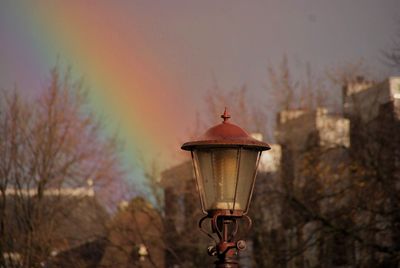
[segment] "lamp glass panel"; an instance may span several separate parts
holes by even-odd
[[[258,161],[259,156],[260,152],[253,150],[242,149],[240,152],[240,166],[239,170],[238,183],[236,195],[236,199],[235,210],[237,206],[246,213],[248,209],[253,188]]]
[[[214,200],[216,193],[213,187],[213,180],[212,182],[213,177],[211,159],[211,152],[206,150],[199,151],[197,149],[193,154],[193,159],[195,170],[195,175],[196,181],[198,188],[203,212],[206,214],[209,206],[210,200]]]
[[[204,211],[221,209],[233,209],[237,179],[238,163],[238,149],[233,149],[215,148],[217,149],[199,150],[195,150],[195,166],[197,170],[197,180],[202,201],[203,209]],[[235,204],[235,209],[240,210],[244,210],[239,204]]]

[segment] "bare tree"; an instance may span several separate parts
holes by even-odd
[[[398,102],[390,96],[391,89],[396,81],[388,80],[378,84],[358,77],[353,80],[348,80],[343,90],[344,118],[326,114],[319,109],[312,111],[293,109],[281,113],[278,126],[278,141],[282,147],[281,181],[282,186],[275,189],[277,198],[269,201],[267,212],[273,211],[273,208],[280,207],[281,217],[276,228],[260,234],[276,242],[277,248],[263,252],[267,255],[262,260],[271,260],[267,265],[299,267],[332,267],[344,265],[352,267],[397,267],[399,260],[399,234],[396,226],[399,226],[398,191],[397,183],[399,169],[398,162],[399,156],[396,148],[400,148],[399,139],[393,135],[399,129]],[[344,134],[342,126],[348,125],[348,132]],[[271,225],[271,219],[265,218],[266,226]],[[334,133],[347,136],[348,142]]]
[[[327,86],[326,79],[320,75],[316,75],[313,71],[310,63],[302,64],[300,70],[304,72],[297,79],[293,74],[290,67],[290,64],[286,56],[283,57],[278,67],[270,66],[268,68],[268,86],[266,87],[267,91],[277,105],[276,105],[274,113],[281,110],[300,109],[314,109],[318,107],[327,105],[329,99],[332,95]]]
[[[163,226],[160,214],[149,202],[140,197],[136,197],[129,202],[122,204],[115,216],[108,225],[109,232],[107,245],[100,266],[103,267],[161,267],[165,267],[164,264],[165,247],[161,238],[163,234]]]
[[[386,62],[389,66],[394,68],[395,70],[400,71],[400,27],[397,32],[398,33],[395,33],[393,38],[392,41],[392,45],[390,49],[386,51],[383,51],[383,55]],[[400,25],[400,19],[397,24]]]
[[[122,178],[123,173],[118,162],[117,151],[118,145],[115,139],[100,135],[101,124],[88,112],[85,92],[82,87],[82,81],[72,82],[68,72],[62,77],[59,73],[59,69],[52,69],[49,85],[36,100],[27,100],[16,90],[11,93],[3,91],[0,115],[0,154],[2,158],[0,165],[0,267],[13,262],[24,267],[37,267],[46,262],[54,251],[65,249],[69,246],[65,239],[59,232],[61,219],[67,219],[80,200],[85,196],[82,191],[90,191],[88,184],[94,183],[93,187],[100,190],[112,185],[113,180]]]

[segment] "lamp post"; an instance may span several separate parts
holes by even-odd
[[[199,228],[211,238],[215,240],[216,245],[208,248],[209,255],[216,255],[218,259],[215,263],[217,268],[234,268],[238,267],[237,255],[238,251],[245,249],[246,245],[244,241],[237,238],[239,220],[245,220],[248,230],[251,226],[251,220],[247,215],[259,161],[262,151],[269,150],[270,146],[266,143],[253,139],[248,133],[238,126],[227,121],[230,117],[225,109],[224,113],[221,117],[223,122],[209,129],[198,139],[184,143],[181,148],[191,152],[195,172],[195,176],[201,202],[202,210],[205,215],[199,222]],[[203,224],[206,219],[211,219],[211,233],[203,229]]]

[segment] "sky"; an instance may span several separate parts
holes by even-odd
[[[317,73],[336,66],[361,60],[380,76],[395,75],[383,62],[382,52],[391,47],[393,38],[400,29],[400,0],[336,0],[300,0],[260,1],[215,0],[189,1],[185,0],[153,1],[107,1],[103,0],[81,1],[42,1],[2,0],[0,4],[0,89],[11,89],[16,86],[27,94],[34,96],[45,86],[49,76],[49,70],[55,65],[70,66],[75,77],[83,76],[88,89],[91,106],[96,114],[103,117],[109,133],[117,130],[124,143],[123,162],[132,168],[127,180],[137,183],[138,187],[144,188],[142,159],[154,159],[169,163],[176,163],[180,158],[179,147],[188,137],[188,130],[193,128],[197,113],[207,113],[204,96],[217,81],[220,88],[227,90],[245,85],[254,97],[254,105],[270,105],[265,88],[267,82],[267,67],[277,65],[285,54],[294,68],[294,74],[301,63],[308,62]]]

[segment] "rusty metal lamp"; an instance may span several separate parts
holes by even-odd
[[[244,220],[249,230],[251,226],[251,219],[246,215],[248,210],[253,190],[258,165],[262,151],[269,150],[270,146],[266,143],[254,139],[245,131],[237,125],[227,122],[230,117],[225,109],[224,113],[221,117],[223,122],[209,129],[197,140],[184,143],[181,148],[191,152],[195,172],[195,176],[201,202],[202,210],[206,215],[199,222],[200,229],[215,241],[216,245],[208,248],[209,255],[216,255],[218,259],[215,263],[217,267],[234,268],[238,267],[237,255],[239,251],[245,249],[246,245],[243,240],[237,240],[238,226],[239,220]],[[211,227],[211,232],[206,231],[202,226],[206,219],[210,219]]]

